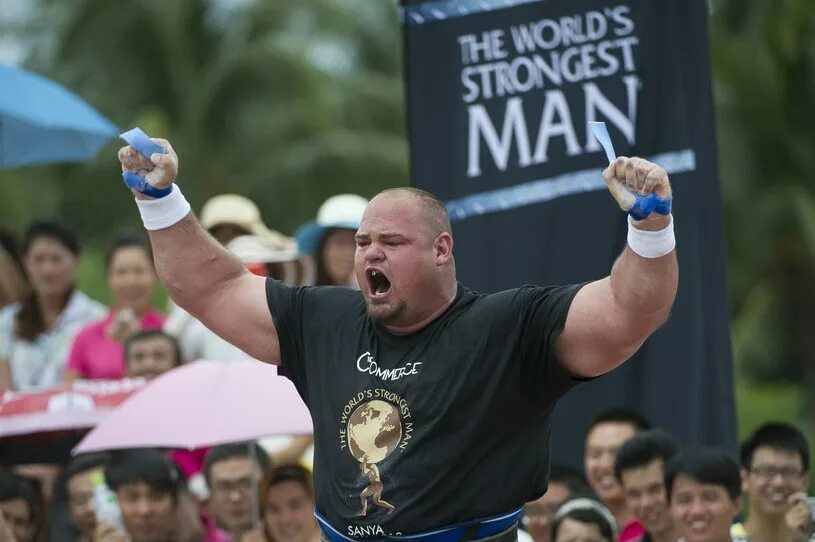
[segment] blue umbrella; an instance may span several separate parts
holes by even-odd
[[[26,165],[63,162],[79,162],[92,160],[104,144],[119,132],[117,127],[80,98],[60,85],[42,76],[14,67],[0,64],[0,168],[12,168]]]

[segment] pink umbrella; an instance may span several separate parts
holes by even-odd
[[[114,449],[152,447],[184,448],[191,449],[227,443],[251,440],[270,435],[306,434],[312,433],[312,422],[308,411],[292,384],[286,379],[277,375],[275,366],[249,360],[232,363],[201,361],[185,365],[162,375],[127,400],[88,434],[74,450],[78,453]]]

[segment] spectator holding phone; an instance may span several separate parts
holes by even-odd
[[[802,432],[790,424],[771,422],[759,427],[741,446],[741,468],[742,486],[749,499],[746,523],[733,525],[732,534],[750,542],[800,542],[815,541],[815,520],[812,507],[813,499],[807,497],[806,492],[809,481],[809,445]]]
[[[152,259],[150,246],[143,237],[130,233],[122,233],[117,236],[108,252],[106,259],[107,280],[113,299],[113,306],[106,317],[87,326],[79,334],[75,340],[68,360],[66,380],[83,379],[120,379],[126,375],[124,342],[131,336],[142,329],[159,329],[163,326],[165,317],[150,305],[157,279]]]

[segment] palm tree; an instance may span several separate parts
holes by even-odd
[[[279,2],[218,3],[201,0],[131,0],[113,3],[102,0],[84,0],[70,3],[44,2],[44,23],[55,30],[52,41],[32,52],[29,64],[78,92],[123,128],[139,124],[150,133],[166,135],[182,158],[181,176],[187,196],[195,207],[217,192],[239,192],[254,198],[275,226],[288,231],[314,214],[318,203],[334,192],[351,191],[369,195],[380,188],[407,183],[407,149],[404,133],[399,38],[394,3],[322,0],[305,3]],[[134,222],[131,206],[120,190],[115,155],[116,142],[91,165],[49,168],[41,175],[52,179],[48,187],[59,192],[57,211],[89,233],[109,232],[112,226]],[[78,208],[80,203],[95,209],[92,215]]]

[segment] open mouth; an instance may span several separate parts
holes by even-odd
[[[698,535],[705,534],[708,529],[708,521],[703,521],[698,520],[690,522],[690,528],[693,533]]]
[[[382,271],[375,269],[368,269],[366,272],[371,298],[375,299],[383,297],[387,295],[391,288],[391,283]]]
[[[613,475],[604,473],[604,474],[598,477],[597,484],[602,490],[609,491],[615,490],[617,487],[617,480]]]

